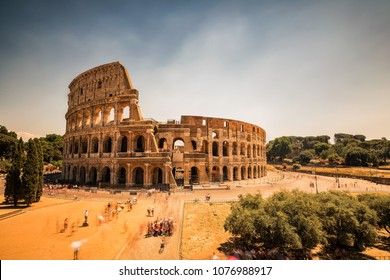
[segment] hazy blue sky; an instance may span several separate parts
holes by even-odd
[[[390,0],[357,1],[353,0],[319,1],[310,0],[262,1],[146,1],[70,1],[4,0],[0,12],[0,123],[10,130],[41,136],[51,133],[63,134],[65,130],[65,114],[67,110],[68,84],[81,72],[102,64],[119,60],[128,70],[134,87],[140,91],[140,105],[144,117],[158,120],[179,119],[181,115],[198,115],[236,119],[259,125],[267,131],[267,141],[283,135],[332,135],[339,132],[366,135],[368,139],[390,137]]]

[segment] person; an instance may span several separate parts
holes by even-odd
[[[218,260],[219,258],[215,253],[214,251],[211,259],[214,260]]]
[[[71,247],[72,246],[74,250],[72,251],[74,251],[73,258],[74,260],[78,260],[79,250],[80,252],[81,241],[75,241],[71,243]]]
[[[66,230],[68,226],[68,218],[65,218],[64,222],[64,226],[63,231],[67,231]]]
[[[85,220],[84,223],[87,224],[88,224],[88,210],[85,210],[84,215]]]

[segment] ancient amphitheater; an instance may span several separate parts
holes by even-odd
[[[120,188],[120,189],[189,186],[196,184],[202,185],[219,184],[262,177],[266,175],[265,132],[261,127],[241,121],[200,116],[181,116],[180,121],[169,120],[165,123],[143,118],[139,104],[139,93],[133,86],[126,68],[118,61],[90,69],[77,76],[69,85],[68,108],[66,115],[66,127],[62,179],[68,182],[85,185],[93,185],[102,188]]]

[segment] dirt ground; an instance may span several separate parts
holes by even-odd
[[[259,193],[266,197],[278,190],[296,188],[309,192],[316,192],[309,184],[315,181],[313,176],[290,173],[285,174],[271,171],[267,178],[239,182],[231,186],[230,190],[201,189],[192,191],[177,191],[169,196],[164,193],[156,193],[150,196],[144,194],[137,197],[138,201],[129,212],[125,207],[118,216],[99,224],[98,216],[103,215],[108,202],[113,205],[117,202],[123,202],[132,197],[128,194],[87,193],[81,190],[68,190],[51,195],[45,194],[40,201],[27,208],[15,209],[6,205],[0,205],[0,260],[73,260],[72,242],[78,241],[82,243],[78,258],[88,260],[158,260],[193,259],[210,259],[214,251],[222,259],[226,257],[217,251],[218,245],[229,237],[223,230],[223,222],[230,205],[222,203],[204,204],[205,194],[210,193],[211,201],[218,202],[234,199],[240,194]],[[166,246],[164,252],[158,252],[163,237],[145,238],[147,223],[156,219],[173,217],[175,224],[174,235],[165,238]],[[383,192],[390,193],[390,186],[377,185],[364,181],[349,179],[342,179],[341,190],[353,192]],[[335,179],[318,176],[317,185],[318,191],[336,189]],[[154,217],[147,217],[147,206],[155,207]],[[83,226],[85,209],[89,211],[88,226]],[[62,233],[65,218],[68,218],[68,229]],[[0,179],[0,193],[4,188],[4,179]],[[185,203],[197,199],[198,203]]]

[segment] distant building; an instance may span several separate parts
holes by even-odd
[[[182,116],[180,121],[170,120],[164,123],[151,119],[144,119],[138,104],[139,92],[133,87],[126,68],[118,61],[93,68],[78,75],[69,85],[68,108],[66,115],[66,131],[64,139],[63,179],[80,185],[94,185],[103,188],[116,188],[127,189],[137,187],[147,188],[168,185],[174,188],[179,185],[220,183],[260,178],[266,175],[266,132],[258,126],[235,120],[197,116]]]

